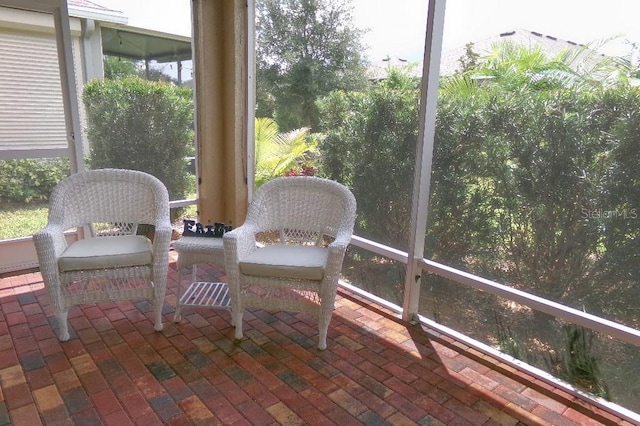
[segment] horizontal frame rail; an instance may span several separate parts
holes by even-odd
[[[186,207],[197,204],[197,201],[194,199],[185,199],[181,200],[178,200],[170,201],[169,206],[170,204],[170,209]]]
[[[452,280],[457,283],[466,285],[475,289],[496,295],[530,307],[570,322],[613,337],[630,344],[640,347],[640,330],[635,329],[610,320],[605,319],[526,292],[506,285],[497,283],[425,258],[418,260],[418,266],[426,271]],[[407,265],[408,259],[408,253],[354,235],[351,240],[352,245],[392,259]]]
[[[427,259],[423,259],[418,262],[421,267],[427,271],[483,291],[505,298],[574,323],[611,336],[636,346],[640,346],[640,331],[624,325],[549,300],[511,287],[488,280]]]
[[[351,238],[350,244],[354,246],[358,247],[383,256],[402,263],[407,264],[408,253],[361,237],[354,235]]]

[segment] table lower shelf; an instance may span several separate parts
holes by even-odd
[[[222,282],[193,282],[181,296],[178,302],[180,306],[190,306],[214,308],[225,309],[231,309],[231,302],[229,294],[229,290],[227,284]]]

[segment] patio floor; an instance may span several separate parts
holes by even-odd
[[[234,343],[229,311],[186,307],[180,324],[172,322],[178,274],[172,261],[165,307],[165,330],[154,332],[148,302],[75,306],[69,313],[73,339],[61,344],[57,339],[57,329],[39,271],[0,278],[0,424],[22,425],[153,425],[157,424],[310,425],[410,425],[585,425],[630,423],[434,331],[400,321],[394,313],[340,289],[330,330],[327,351],[317,351],[315,321],[306,315],[254,310],[245,315],[245,339]],[[220,280],[224,274],[217,268],[200,268],[201,280]]]

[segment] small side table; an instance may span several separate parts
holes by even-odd
[[[176,263],[178,274],[178,281],[177,302],[173,321],[178,323],[181,319],[181,307],[186,306],[231,309],[231,304],[227,284],[222,282],[197,282],[197,263],[203,263],[224,266],[223,238],[201,237],[190,237],[186,236],[173,242],[173,247],[178,255]],[[192,266],[192,281],[183,294],[182,292],[182,277],[180,269]]]

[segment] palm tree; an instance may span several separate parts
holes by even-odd
[[[503,88],[520,90],[524,89],[543,90],[554,88],[562,88],[585,89],[610,87],[627,82],[628,70],[623,67],[620,61],[600,54],[597,50],[609,41],[605,39],[596,45],[586,45],[573,49],[566,49],[552,57],[545,52],[542,46],[528,46],[507,41],[503,41],[492,46],[492,51],[488,56],[481,59],[477,67],[464,74],[477,81],[490,80],[500,84]]]
[[[296,129],[286,133],[280,133],[276,122],[270,118],[257,118],[255,122],[255,147],[256,165],[255,182],[256,188],[275,177],[284,176],[287,171],[301,165],[317,152],[317,140],[309,134],[310,128]]]

